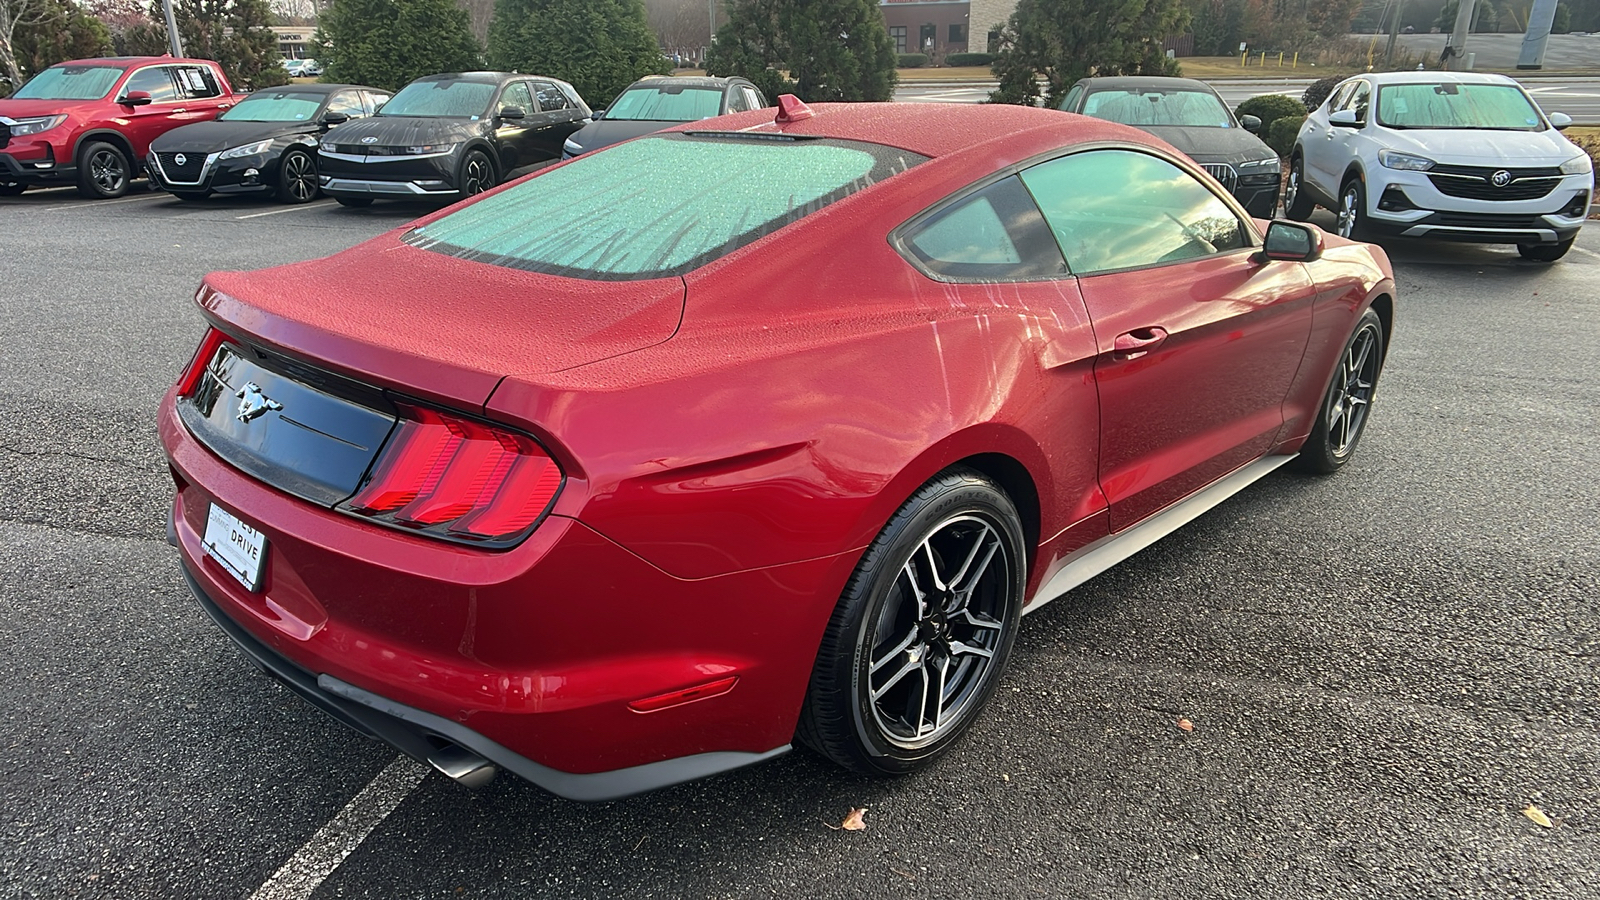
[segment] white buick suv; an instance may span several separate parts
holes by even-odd
[[[1572,119],[1560,113],[1545,114],[1517,82],[1502,75],[1420,71],[1359,75],[1342,82],[1306,120],[1296,139],[1283,200],[1287,216],[1304,221],[1319,204],[1337,213],[1337,232],[1346,237],[1385,233],[1485,243],[1515,243],[1524,259],[1555,261],[1568,251],[1587,214],[1594,189],[1593,163],[1587,154],[1559,133]]]

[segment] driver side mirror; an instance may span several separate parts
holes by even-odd
[[[1247,132],[1254,133],[1259,132],[1263,121],[1257,116],[1247,114],[1240,117],[1240,124]]]
[[[347,114],[342,112],[327,112],[321,118],[320,123],[325,127],[332,127],[349,121],[351,117]]]
[[[1547,117],[1552,127],[1559,131],[1567,128],[1574,122],[1569,115],[1558,112],[1547,113]]]
[[[526,114],[524,110],[520,107],[513,106],[501,107],[497,117],[503,120],[520,120],[525,118]]]
[[[1329,121],[1330,125],[1349,127],[1357,127],[1361,124],[1358,120],[1355,110],[1351,109],[1342,109],[1330,114]]]
[[[1316,226],[1283,220],[1275,220],[1269,223],[1261,250],[1255,256],[1255,261],[1262,263],[1273,260],[1308,262],[1320,257],[1324,247],[1323,232]]]
[[[145,91],[132,90],[127,92],[117,101],[122,105],[136,107],[150,104],[152,101],[152,97],[150,93]]]
[[[598,121],[603,120],[606,109],[602,107],[603,108],[594,108],[591,112],[591,119],[594,121]]]

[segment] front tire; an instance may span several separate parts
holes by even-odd
[[[279,184],[276,191],[277,199],[282,202],[294,204],[303,204],[315,199],[320,189],[315,163],[307,153],[299,150],[287,150],[279,162]]]
[[[78,191],[82,196],[92,199],[113,199],[126,195],[132,173],[127,158],[116,146],[103,142],[90,142],[80,153],[78,175]]]
[[[1364,430],[1384,360],[1384,335],[1382,321],[1375,311],[1369,309],[1363,314],[1341,353],[1312,431],[1296,460],[1296,466],[1303,471],[1314,474],[1330,474],[1345,465],[1351,457]]]
[[[1336,211],[1337,216],[1336,233],[1341,237],[1359,240],[1366,230],[1365,193],[1364,186],[1360,178],[1352,176],[1341,187],[1339,207]]]
[[[839,764],[867,774],[903,774],[925,767],[950,749],[976,719],[1000,682],[1020,618],[1026,574],[1023,531],[1014,504],[996,484],[975,471],[955,467],[930,480],[905,502],[862,557],[835,610],[824,636],[800,718],[798,739]]]
[[[1283,207],[1285,216],[1296,221],[1307,221],[1316,207],[1304,185],[1304,167],[1303,158],[1297,154],[1291,158],[1290,169],[1284,190]]]
[[[1564,257],[1574,244],[1576,236],[1554,244],[1518,245],[1518,251],[1521,257],[1528,260],[1540,262],[1554,262]]]
[[[493,166],[488,156],[480,150],[472,150],[467,153],[462,162],[458,184],[463,198],[472,196],[487,190],[495,185],[496,179]]]

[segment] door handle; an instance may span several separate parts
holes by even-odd
[[[1113,350],[1113,358],[1120,360],[1133,360],[1145,355],[1165,341],[1168,335],[1166,330],[1157,326],[1151,326],[1120,334],[1114,339]]]
[[[181,114],[187,112],[186,108],[177,108],[172,110],[172,114]]]

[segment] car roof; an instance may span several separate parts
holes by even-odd
[[[329,94],[339,90],[355,89],[387,94],[393,94],[391,90],[355,84],[315,83],[289,84],[257,89],[254,93],[265,93],[279,91],[290,91],[298,93],[306,93]]]
[[[1170,146],[1148,133],[1126,125],[1055,110],[1008,104],[893,103],[820,103],[809,106],[813,116],[784,124],[776,121],[772,107],[678,125],[665,131],[765,134],[858,141],[900,148],[931,158],[978,148],[993,148],[996,155],[1012,155],[1012,151],[1039,152],[1064,144],[1110,141],[1142,145],[1168,150]]]
[[[1173,77],[1149,76],[1109,76],[1082,79],[1079,83],[1083,84],[1088,91],[1113,90],[1138,90],[1159,89],[1215,93],[1214,89],[1204,82],[1192,79]]]
[[[1427,70],[1421,71],[1410,71],[1379,73],[1372,73],[1361,76],[1379,85],[1394,84],[1413,84],[1418,83],[1429,84],[1452,83],[1481,84],[1517,84],[1514,80],[1504,75],[1492,73],[1436,71]]]
[[[62,61],[52,66],[94,66],[113,67],[126,69],[144,65],[164,63],[169,64],[215,64],[214,61],[189,58],[177,58],[169,56],[112,56]]]
[[[734,77],[696,76],[647,76],[629,85],[625,90],[643,86],[655,87],[660,86],[711,87],[722,89],[731,84],[750,84],[746,79]]]
[[[564,84],[567,83],[553,77],[529,73],[503,72],[497,71],[470,71],[466,72],[442,73],[415,78],[413,82],[428,82],[453,79],[479,83],[502,84],[511,80],[523,78],[532,78]]]

